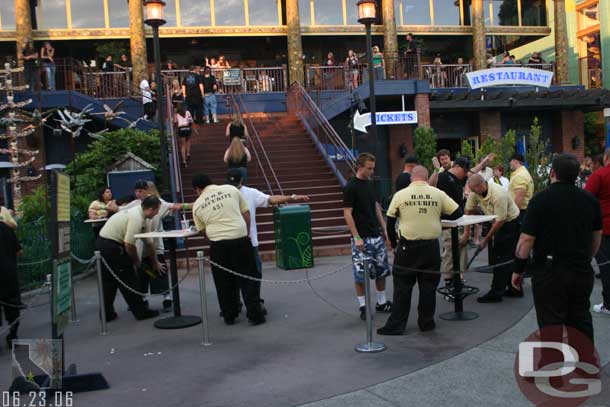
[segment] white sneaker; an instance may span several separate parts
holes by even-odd
[[[610,315],[610,310],[605,307],[603,303],[598,304],[593,306],[593,311],[597,313],[605,314],[606,315]]]

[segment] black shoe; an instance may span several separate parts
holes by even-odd
[[[382,327],[378,329],[377,330],[377,334],[381,335],[394,336],[399,336],[404,335],[404,329],[395,329],[385,326]]]
[[[477,302],[482,303],[495,303],[502,302],[502,297],[497,295],[490,291],[488,293],[481,297],[477,298]]]
[[[236,321],[236,318],[234,317],[228,317],[224,318],[225,325],[234,325]]]
[[[166,299],[164,299],[162,304],[163,306],[163,311],[164,313],[171,312],[173,303],[172,304],[172,300]]]
[[[420,324],[418,323],[419,328],[421,332],[426,332],[431,331],[435,329],[435,323],[433,320],[432,322],[425,324]]]
[[[391,313],[392,309],[392,303],[391,301],[387,301],[383,304],[376,304],[376,312],[383,313]]]
[[[260,306],[262,314],[265,316],[268,314],[266,307],[264,305],[264,301],[262,298],[260,301]]]
[[[134,312],[134,317],[138,320],[144,320],[152,318],[159,316],[159,311],[155,310],[147,309],[145,309],[137,313]]]
[[[517,298],[521,298],[524,297],[524,293],[523,290],[518,290],[512,287],[508,287],[503,295],[505,297]]]
[[[116,312],[112,312],[110,313],[106,313],[106,322],[110,322],[118,318],[118,314]]]
[[[265,316],[261,313],[261,314],[257,316],[252,318],[248,318],[248,321],[252,326],[264,324],[266,321],[266,320]]]
[[[366,321],[366,306],[362,306],[358,309],[360,310],[360,318],[362,321]]]

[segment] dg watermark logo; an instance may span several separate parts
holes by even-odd
[[[538,407],[574,407],[583,405],[588,400],[601,394],[602,386],[600,362],[598,354],[591,340],[578,330],[569,327],[559,326],[551,326],[542,329],[532,334],[524,341],[519,344],[519,349],[515,362],[515,375],[519,387],[528,400]]]

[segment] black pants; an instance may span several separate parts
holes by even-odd
[[[408,241],[402,238],[397,248],[394,261],[393,276],[394,287],[392,312],[385,326],[393,330],[405,330],[410,311],[413,286],[417,283],[419,289],[418,322],[420,329],[425,330],[432,329],[435,325],[434,318],[436,303],[436,292],[440,279],[440,267],[441,261],[439,243],[438,239],[423,241]],[[432,270],[429,273],[400,269],[404,267],[421,270]]]
[[[101,255],[119,278],[130,287],[136,290],[140,287],[139,279],[134,270],[133,264],[123,245],[114,241],[100,237],[96,242],[96,249],[100,251]],[[115,312],[113,304],[116,296],[117,289],[120,291],[133,314],[137,316],[144,311],[145,305],[142,297],[130,291],[115,279],[102,262],[102,281],[106,315],[107,317]]]
[[[16,337],[19,324],[18,320],[20,313],[18,305],[21,304],[21,298],[16,267],[16,265],[4,265],[0,264],[0,323],[3,314],[4,318],[11,327],[9,331],[9,336]]]
[[[169,290],[170,286],[169,281],[169,274],[164,274],[160,275],[155,271],[153,269],[153,263],[150,257],[143,259],[139,272],[139,286],[138,291],[143,292],[148,292],[150,287],[150,294],[158,294],[165,295],[169,294]],[[165,264],[165,258],[163,254],[157,254],[157,259],[162,265]]]
[[[510,222],[505,223],[496,234],[494,237],[489,250],[490,256],[489,261],[490,265],[505,263],[513,259],[518,241],[520,230],[520,225],[518,218]],[[493,269],[493,277],[491,287],[492,292],[497,296],[502,296],[507,288],[511,285],[512,268],[512,264],[507,264]]]
[[[156,112],[156,107],[155,103],[152,102],[148,102],[143,105],[144,112],[147,117],[148,120],[154,120]]]
[[[599,267],[600,271],[600,275],[602,283],[602,290],[603,302],[606,309],[610,309],[610,235],[604,235],[602,238],[602,243],[600,248],[596,256],[596,260],[598,264],[604,264]]]
[[[239,293],[240,288],[247,310],[247,318],[252,319],[259,319],[262,315],[260,300],[260,283],[247,279],[238,277],[215,266],[211,267],[221,310],[225,319],[238,317]],[[250,240],[245,237],[239,239],[211,242],[210,255],[212,261],[238,273],[254,277],[258,276],[254,253]]]
[[[561,266],[550,261],[545,264],[533,267],[532,280],[533,294],[538,323],[540,328],[556,325],[565,325],[576,329],[589,337],[592,342],[594,340],[592,318],[590,311],[590,298],[594,283],[594,273],[591,265],[584,265],[580,268]]]
[[[195,123],[199,124],[203,123],[203,100],[195,100],[187,98],[185,101],[187,109],[191,114]]]

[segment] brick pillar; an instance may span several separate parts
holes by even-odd
[[[27,42],[32,40],[32,24],[31,17],[30,0],[14,0],[15,7],[16,41],[17,57],[19,65],[23,65],[23,61],[21,60],[22,54],[22,50],[25,46]]]
[[[148,78],[148,63],[146,41],[144,26],[143,4],[143,0],[128,0],[129,4],[130,22],[130,40],[131,58],[133,73],[133,82],[138,88],[140,83],[143,79]]]
[[[581,111],[562,111],[557,114],[556,120],[554,122],[559,124],[558,126],[553,128],[552,142],[553,152],[562,153],[562,152],[575,154],[580,160],[584,160],[584,113]],[[573,146],[574,137],[578,137],[579,141],[579,146],[575,149]]]
[[[564,84],[569,82],[569,53],[567,25],[566,17],[565,0],[554,0],[554,18],[555,22],[554,26],[555,46],[555,55],[556,71],[555,76],[558,84]]]
[[[480,141],[483,142],[489,137],[491,137],[496,140],[500,140],[502,138],[501,117],[501,113],[497,111],[480,111],[479,114],[479,127]]]
[[[415,99],[415,109],[418,114],[418,127],[424,127],[431,128],[430,113],[430,109],[429,94],[416,94]]]
[[[484,18],[484,4],[483,0],[472,0],[472,18],[473,40],[474,68],[476,70],[486,69],[487,65],[486,50],[486,42]]]
[[[289,81],[289,85],[295,82],[299,82],[300,84],[304,84],[304,77],[303,54],[301,32],[299,9],[298,0],[286,0],[287,37],[288,51]]]
[[[409,154],[413,154],[413,131],[414,127],[411,125],[394,125],[392,126],[388,126],[389,133],[388,152],[390,172],[393,181],[403,170],[404,164],[404,159],[399,154],[400,145],[405,144]]]

